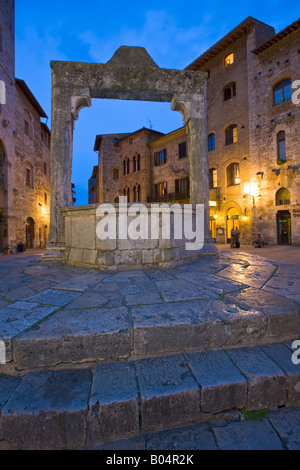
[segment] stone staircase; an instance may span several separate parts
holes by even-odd
[[[224,280],[233,265],[228,266],[214,277],[208,272],[198,284],[198,265],[153,274],[158,291],[153,290],[149,278],[140,273],[122,273],[106,278],[103,273],[89,271],[78,276],[75,269],[70,279],[61,281],[37,294],[15,302],[0,310],[7,320],[0,324],[7,349],[7,363],[0,368],[0,445],[20,449],[76,449],[90,447],[107,440],[114,440],[189,424],[239,418],[242,410],[274,409],[300,405],[300,366],[292,363],[293,343],[298,337],[298,318],[299,306],[296,302],[261,289],[256,271],[246,285]],[[234,272],[237,277],[243,275],[240,264]],[[144,291],[138,291],[138,286],[147,286]],[[123,290],[126,299],[117,296]]]

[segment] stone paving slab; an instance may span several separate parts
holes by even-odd
[[[261,350],[257,347],[246,348],[227,350],[227,353],[234,363],[246,377],[248,385],[247,409],[251,410],[255,410],[273,408],[279,406],[285,405],[287,401],[287,390],[288,386],[287,379],[282,369]]]
[[[214,427],[213,431],[216,437],[218,447],[223,450],[284,450],[282,442],[273,428],[269,421],[264,418],[263,419],[229,424],[223,427]]]
[[[132,349],[132,341],[130,328],[131,320],[125,307],[111,309],[104,309],[92,308],[84,310],[60,310],[45,321],[41,323],[31,330],[26,332],[15,340],[14,345],[13,359],[18,369],[33,369],[39,366],[48,367],[63,364],[72,364],[85,362],[108,361],[122,359],[129,357]]]
[[[223,350],[186,354],[186,357],[192,372],[201,388],[201,408],[203,412],[212,413],[217,413],[226,410],[237,408],[241,409],[245,407],[247,402],[247,382],[245,378]]]
[[[166,426],[171,422],[176,425],[191,421],[197,420],[200,413],[200,395],[199,388],[186,364],[183,356],[171,356],[173,357],[153,358],[141,360],[136,363],[140,389],[141,403],[142,430],[146,430]]]
[[[291,331],[296,331],[299,318],[299,314],[300,308],[298,304],[292,300],[285,298],[263,291],[259,289],[250,287],[237,293],[226,294],[226,298],[230,301],[236,303],[243,308],[250,309],[254,309],[258,310],[266,315],[268,319],[268,334],[270,338],[277,335],[280,330],[282,335],[287,337]]]
[[[219,300],[203,300],[199,301],[189,301],[155,305],[145,305],[131,308],[134,326],[134,350],[137,355],[147,355],[156,354],[193,350],[215,349],[249,344],[253,345],[267,334],[267,319],[262,313],[250,310],[246,311],[233,304],[226,303]]]
[[[300,450],[300,408],[284,408],[277,411],[270,411],[268,418],[270,422],[278,434],[281,439],[289,450]]]
[[[243,266],[239,264],[232,264],[228,267],[218,273],[218,277],[226,278],[237,282],[241,282],[249,286],[259,288],[263,287],[265,283],[269,280],[276,270],[276,266],[270,263],[269,264],[265,263],[258,266],[254,265],[249,265]]]
[[[28,374],[2,409],[1,416],[1,425],[2,435],[8,441],[19,448],[34,449],[63,449],[71,447],[84,445],[86,436],[86,409],[89,397],[91,380],[91,371],[43,371]]]

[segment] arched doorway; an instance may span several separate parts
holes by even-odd
[[[27,218],[26,223],[26,248],[29,249],[34,248],[35,240],[34,226],[35,224],[33,219],[31,218]]]
[[[227,243],[230,243],[231,241],[231,231],[234,227],[235,228],[239,229],[239,212],[237,208],[233,207],[229,209],[227,213],[227,225],[226,223],[227,229]]]

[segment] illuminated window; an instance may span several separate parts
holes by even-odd
[[[235,185],[240,184],[239,169],[239,164],[237,163],[231,163],[227,168],[227,186],[231,186]]]
[[[217,187],[217,170],[215,168],[211,168],[210,170],[209,168],[209,189],[212,189]]]
[[[224,66],[225,68],[233,64],[234,62],[234,55],[235,54],[231,53],[227,55],[224,60]]]
[[[290,100],[292,96],[291,83],[291,79],[287,79],[282,81],[275,86],[273,90],[274,102],[275,105]]]
[[[225,137],[226,137],[225,141],[225,145],[228,145],[233,144],[237,142],[237,124],[236,126],[235,124],[228,127],[225,132]]]

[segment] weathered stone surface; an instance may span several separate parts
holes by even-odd
[[[164,352],[181,352],[187,350],[195,350],[216,349],[227,346],[252,345],[265,336],[266,328],[266,316],[256,311],[244,311],[237,306],[220,301],[212,300],[202,300],[200,301],[189,301],[157,305],[155,306],[148,305],[133,307],[132,312],[134,327],[134,352],[138,355]]]
[[[0,378],[0,414],[2,409],[5,405],[20,383],[22,378],[18,377],[14,377],[4,376]],[[0,438],[4,438],[3,437],[0,431]]]
[[[277,411],[270,411],[268,415],[269,420],[284,443],[288,450],[300,450],[300,407],[293,407],[291,408],[283,408]]]
[[[133,305],[152,304],[158,304],[163,302],[163,301],[158,293],[153,292],[147,293],[148,292],[143,292],[139,294],[129,294],[125,296],[125,303],[128,305]]]
[[[4,407],[1,415],[0,422],[3,434],[10,443],[15,444],[21,449],[63,449],[74,448],[85,445],[87,407],[91,384],[91,371],[74,371],[48,371],[29,373]]]
[[[93,271],[82,275],[73,277],[56,285],[54,289],[65,290],[69,290],[81,292],[91,289],[101,282],[105,278],[105,274],[101,273],[97,271]]]
[[[197,420],[200,414],[200,393],[198,385],[187,367],[184,356],[177,356],[147,359],[140,360],[136,362],[140,390],[141,404],[142,428],[144,430],[166,426],[171,422],[175,425]]]
[[[121,363],[100,364],[95,368],[89,406],[88,425],[88,439],[92,442],[97,442],[97,440],[115,438],[138,433],[139,429],[139,410],[138,391],[134,367],[132,363]]]
[[[248,385],[248,393],[247,408],[250,410],[264,409],[277,407],[285,404],[287,400],[287,380],[281,368],[265,354],[262,350],[257,347],[247,348],[227,350],[227,354],[246,377]]]
[[[218,273],[218,276],[240,282],[252,287],[261,288],[270,278],[275,271],[277,267],[269,262],[269,265],[264,264],[264,265],[258,267],[254,265],[248,265],[244,266],[240,264],[232,264],[228,267]]]
[[[160,281],[155,283],[160,293],[166,302],[172,302],[186,300],[203,299],[207,299],[208,295],[202,290],[196,286],[190,283],[180,280],[174,280],[170,281]]]
[[[188,271],[183,273],[176,273],[176,278],[183,279],[197,285],[200,288],[207,289],[219,294],[224,294],[240,290],[247,287],[247,285],[240,282],[237,282],[225,280],[218,277],[216,275],[205,273],[205,276],[202,275],[201,271],[197,273],[197,275],[193,272]]]
[[[279,331],[282,340],[295,339],[298,333],[298,327],[299,305],[295,302],[289,299],[283,298],[273,294],[251,287],[240,292],[226,295],[226,298],[231,301],[238,303],[243,308],[248,308],[258,310],[264,313],[268,319],[268,337],[271,339],[278,336]]]
[[[49,289],[34,296],[26,299],[29,302],[34,302],[42,304],[46,304],[53,305],[61,307],[66,305],[77,298],[82,294],[78,292],[72,292],[65,290],[61,290]]]
[[[25,333],[15,341],[14,352],[14,360],[18,368],[35,368],[47,366],[52,366],[62,363],[76,363],[94,361],[114,360],[129,357],[132,350],[130,326],[131,322],[126,308],[121,307],[112,309],[93,308],[84,310],[64,310],[54,315],[32,330]]]
[[[285,373],[288,379],[288,402],[293,405],[300,405],[300,364],[297,365],[292,362],[292,356],[293,350],[289,349],[285,344],[280,343],[278,344],[261,346],[261,349],[275,362],[276,362]]]
[[[147,450],[169,450],[173,451],[184,450],[217,450],[215,439],[209,424],[201,423],[203,424],[194,424],[190,426],[178,428],[174,430],[166,430],[153,433],[148,437],[147,446]]]
[[[238,422],[229,424],[223,427],[213,427],[213,431],[216,437],[218,446],[223,450],[283,450],[283,446],[281,441],[269,422],[264,417],[263,419]]]
[[[229,358],[224,351],[213,351],[198,353],[190,353],[186,355],[188,363],[201,389],[201,409],[203,412],[216,413],[234,408],[240,409],[246,406],[247,398],[247,383],[245,378]]]

